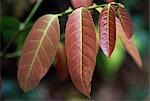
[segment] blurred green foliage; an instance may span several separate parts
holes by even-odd
[[[1,19],[0,30],[1,32],[0,33],[2,33],[2,37],[6,40],[4,41],[7,41],[11,39],[13,35],[17,33],[19,29],[20,23],[17,18],[11,17],[2,17]]]

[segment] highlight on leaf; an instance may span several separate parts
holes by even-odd
[[[58,76],[60,80],[66,80],[69,76],[69,74],[67,66],[67,59],[65,51],[65,48],[63,43],[59,42],[59,45],[58,50],[56,56],[56,71]]]
[[[131,56],[134,60],[137,65],[141,68],[142,66],[142,61],[139,53],[137,48],[132,39],[133,38],[129,39],[126,37],[126,34],[123,29],[121,23],[117,17],[116,20],[116,24],[117,34],[119,34],[119,36],[124,45],[124,46],[127,51]]]
[[[116,40],[116,32],[115,17],[115,6],[114,6],[110,3],[103,8],[99,17],[99,22],[98,20],[99,25],[100,41],[100,46],[104,54],[108,57],[110,57],[110,56],[112,53],[114,49]]]
[[[93,4],[93,0],[71,0],[72,5],[74,8],[85,7],[91,6]]]
[[[47,72],[51,65],[54,58],[56,54],[60,37],[60,30],[58,16],[54,15],[44,15],[37,20],[33,26],[26,40],[24,45],[22,54],[20,58],[18,72],[18,79],[20,87],[26,92],[34,88],[38,85],[40,81]]]
[[[71,78],[76,88],[83,94],[89,97],[90,97],[91,88],[91,84],[93,73],[95,67],[96,61],[96,34],[92,17],[89,11],[82,7],[73,11],[69,16],[66,26],[65,43],[65,47],[67,58],[68,67]]]
[[[133,34],[133,25],[130,17],[124,6],[122,4],[118,3],[118,6],[117,13],[116,13],[118,18],[119,18],[120,21],[123,29],[125,33],[128,38],[131,38]]]

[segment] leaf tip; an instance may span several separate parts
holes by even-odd
[[[29,91],[31,90],[25,89],[22,88],[23,92],[25,93]]]
[[[87,97],[90,99],[91,99],[90,93]]]
[[[140,62],[138,64],[139,69],[141,70],[143,66],[142,60],[140,60]]]
[[[111,58],[110,57],[112,53],[113,52],[104,51],[103,52],[106,56],[107,58]]]
[[[88,93],[84,93],[84,95],[90,99],[91,99],[90,92]]]

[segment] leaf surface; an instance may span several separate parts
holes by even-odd
[[[117,15],[120,21],[124,31],[125,32],[127,37],[130,38],[132,37],[133,31],[133,27],[131,19],[128,13],[122,4],[118,3],[120,4],[118,4],[119,6],[117,10]]]
[[[69,76],[69,74],[67,66],[67,57],[66,56],[64,44],[60,42],[59,45],[58,50],[56,56],[56,69],[58,76],[61,80],[66,80]]]
[[[73,11],[69,17],[67,22],[66,29],[65,42],[65,46],[67,58],[68,67],[71,78],[75,86],[80,92],[89,97],[90,97],[91,85],[91,83],[92,77],[96,62],[96,34],[93,20],[89,11],[82,7]]]
[[[110,4],[107,5],[103,8],[99,17],[99,24],[100,40],[100,46],[104,54],[108,57],[110,57],[110,56],[113,51],[115,46],[116,37],[116,33],[115,18],[115,12],[114,7]]]
[[[120,38],[123,43],[125,48],[127,51],[131,56],[134,60],[137,65],[141,68],[142,66],[142,61],[139,53],[137,48],[132,39],[133,38],[129,39],[127,38],[125,33],[122,27],[121,23],[117,17],[116,20],[116,29],[118,30],[116,30],[119,35]]]
[[[33,26],[26,40],[24,45],[23,50],[19,63],[18,75],[18,79],[20,86],[24,91],[28,91],[32,89],[37,86],[40,81],[47,72],[52,63],[52,61],[54,57],[56,54],[60,37],[60,33],[59,22],[58,17],[54,15],[44,15],[37,20]]]
[[[72,5],[74,8],[85,7],[91,6],[93,4],[93,0],[71,0]]]

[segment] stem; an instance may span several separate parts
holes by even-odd
[[[89,10],[94,9],[105,6],[106,5],[108,4],[97,5],[95,4],[93,5],[88,7],[84,7]],[[70,13],[73,12],[73,8],[72,10],[70,7],[65,11],[61,13],[55,15],[59,16],[62,16]]]
[[[107,4],[98,5],[94,4],[94,5],[88,7],[87,9],[89,10],[94,9],[105,6]]]
[[[16,51],[18,52],[8,53],[4,56],[6,57],[4,58],[15,58],[20,56],[21,55],[21,51]]]
[[[38,8],[42,2],[44,0],[37,0],[37,1],[30,13],[26,20],[22,23],[21,29],[25,29],[24,28],[29,22],[35,13]]]
[[[41,4],[43,0],[37,0],[36,4],[34,6],[31,11],[29,15],[26,19],[21,25],[20,23],[20,27],[16,33],[16,35],[15,33],[13,37],[12,35],[12,37],[8,42],[4,48],[2,53],[0,53],[0,57],[3,56],[10,46],[15,40],[19,35],[19,32],[23,30],[24,30],[24,29],[31,19],[40,5]]]

